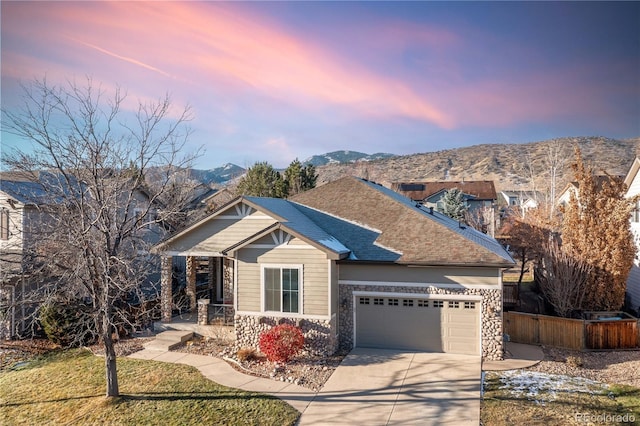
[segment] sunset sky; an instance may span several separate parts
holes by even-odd
[[[127,90],[130,99],[156,99],[169,92],[177,108],[189,104],[194,112],[192,146],[205,146],[206,154],[196,163],[198,168],[213,168],[229,162],[248,167],[257,161],[268,161],[276,167],[285,167],[296,157],[302,160],[313,154],[345,149],[366,152],[419,153],[484,143],[520,143],[566,136],[602,136],[621,138],[640,137],[640,2],[239,2],[1,2],[1,91],[3,109],[15,108],[20,99],[20,82],[46,77],[49,84],[90,76],[107,91],[118,85]],[[3,149],[28,144],[2,132]]]

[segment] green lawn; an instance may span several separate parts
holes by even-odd
[[[198,424],[203,425],[223,424],[228,425],[293,425],[300,414],[293,408],[277,398],[263,394],[247,392],[219,385],[204,378],[195,368],[182,365],[122,358],[118,358],[118,374],[121,396],[117,398],[105,398],[105,375],[103,358],[94,356],[85,350],[72,350],[51,353],[14,369],[0,372],[0,421],[3,425],[42,424],[176,425]]]
[[[580,378],[575,378],[514,371],[510,372],[491,372],[486,374],[484,384],[484,392],[481,408],[481,420],[485,426],[530,425],[563,425],[610,424],[640,425],[640,389],[628,386],[616,385],[608,385]]]

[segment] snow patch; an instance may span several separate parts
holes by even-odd
[[[524,397],[541,405],[545,405],[545,403],[557,399],[559,393],[576,393],[599,394],[608,389],[608,385],[584,378],[550,374],[537,372],[514,370],[501,372],[499,378],[501,385],[498,389],[507,389],[513,396],[520,397]]]

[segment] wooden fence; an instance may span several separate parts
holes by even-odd
[[[637,319],[627,319],[616,321],[594,321],[578,319],[570,319],[534,314],[515,312],[503,312],[504,331],[509,337],[510,341],[529,344],[540,344],[576,350],[607,349],[626,349],[640,347],[640,327]]]

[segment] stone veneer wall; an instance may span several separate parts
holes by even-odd
[[[224,257],[223,264],[223,303],[233,303],[234,295],[233,285],[234,283],[234,267],[233,260]]]
[[[161,320],[164,322],[171,322],[173,302],[172,287],[173,258],[169,256],[162,256],[161,259]]]
[[[259,337],[261,333],[278,324],[287,323],[298,326],[302,329],[305,340],[305,350],[314,355],[326,356],[334,354],[338,347],[338,340],[336,334],[336,328],[335,321],[327,320],[304,319],[263,316],[235,315],[235,325],[236,345],[241,348],[245,347],[258,348]]]
[[[340,348],[350,350],[353,346],[353,291],[386,292],[417,294],[458,295],[473,295],[482,297],[482,358],[489,360],[503,360],[502,300],[502,294],[500,289],[447,289],[432,287],[396,287],[365,285],[346,285],[340,284],[339,289],[341,304],[339,322]]]

